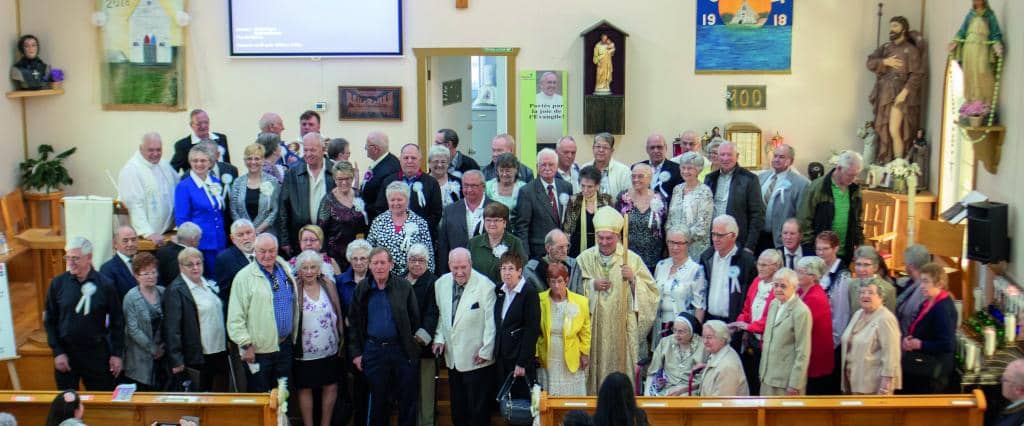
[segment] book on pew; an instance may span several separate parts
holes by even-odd
[[[137,388],[137,384],[121,384],[116,387],[113,393],[112,400],[115,401],[131,401],[133,395]]]

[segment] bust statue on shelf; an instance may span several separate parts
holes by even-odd
[[[593,62],[596,66],[596,74],[594,95],[611,95],[611,90],[610,86],[611,84],[613,71],[612,58],[615,53],[615,44],[606,34],[602,34],[600,40],[594,47]]]
[[[48,88],[50,79],[50,67],[38,57],[40,48],[38,39],[32,35],[25,35],[18,39],[18,48],[21,58],[13,64],[10,73],[10,78],[14,82],[16,90],[36,90]]]

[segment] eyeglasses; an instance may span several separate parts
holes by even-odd
[[[788,287],[789,286],[785,283],[772,283],[772,287],[778,289],[784,289]]]
[[[407,262],[411,264],[412,263],[425,263],[428,261],[424,258],[413,258],[411,257],[407,259]]]
[[[203,262],[193,262],[189,263],[182,264],[179,266],[189,269],[203,266]]]
[[[676,245],[674,246],[683,245],[687,245],[690,243],[687,241],[674,241],[670,240],[666,242],[670,245]]]
[[[712,238],[724,238],[732,234],[734,235],[736,233],[731,232],[723,233],[718,233],[712,232],[711,235]]]
[[[142,272],[138,273],[138,276],[143,277],[154,277],[158,275],[158,271],[144,271],[146,272]]]
[[[81,256],[64,256],[65,263],[66,262],[76,263],[79,261],[84,258]]]

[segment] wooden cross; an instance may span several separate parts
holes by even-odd
[[[469,4],[469,0],[455,0],[455,7],[458,9],[464,9],[468,8]]]

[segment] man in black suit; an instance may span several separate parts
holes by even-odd
[[[292,165],[285,174],[281,189],[279,215],[277,220],[279,244],[282,252],[289,256],[294,255],[293,250],[298,251],[298,231],[305,225],[317,223],[317,215],[321,199],[333,190],[335,184],[331,171],[334,162],[325,161],[320,133],[312,132],[303,137],[304,160]]]
[[[556,179],[558,164],[558,156],[556,152],[548,147],[537,153],[537,163],[538,177],[523,187],[519,192],[516,207],[516,215],[515,234],[529,247],[529,255],[531,259],[538,259],[546,255],[545,244],[545,238],[552,229],[561,229],[561,224],[564,216],[566,205],[573,190],[572,185],[564,180]]]
[[[254,225],[248,219],[237,219],[230,227],[230,234],[232,245],[221,251],[216,258],[217,265],[216,276],[216,281],[220,290],[218,294],[224,303],[225,314],[229,299],[231,284],[238,272],[254,260],[254,245],[256,234]]]
[[[363,178],[363,184],[360,194],[367,208],[368,218],[370,222],[383,210],[377,210],[377,204],[378,198],[383,198],[385,186],[381,184],[385,178],[400,171],[401,167],[398,158],[389,152],[389,140],[387,135],[378,131],[368,133],[365,145],[366,154],[372,162]]]
[[[443,146],[449,149],[451,160],[449,166],[449,173],[457,177],[461,178],[464,173],[470,170],[479,170],[480,166],[473,158],[466,156],[457,150],[459,142],[459,136],[453,129],[439,129],[435,135],[434,144]]]
[[[759,180],[756,175],[737,164],[739,155],[734,144],[730,142],[723,142],[718,149],[718,157],[720,164],[720,169],[707,175],[704,182],[712,191],[714,195],[714,217],[726,214],[734,218],[738,226],[737,243],[742,249],[752,254],[764,225],[765,215],[765,208],[761,195],[761,190]]]
[[[201,109],[196,109],[190,112],[190,125],[192,129],[191,134],[175,142],[174,147],[174,153],[170,163],[173,169],[182,173],[186,173],[190,170],[190,166],[188,162],[188,153],[192,146],[206,139],[214,141],[217,145],[224,162],[230,163],[230,157],[227,136],[223,134],[210,131],[210,121],[207,113]]]
[[[660,134],[651,134],[646,141],[646,149],[649,159],[640,162],[650,165],[652,169],[651,189],[661,194],[662,198],[667,202],[671,199],[672,193],[675,187],[683,181],[680,172],[679,164],[667,158],[667,144],[664,136]]]
[[[138,250],[138,236],[131,226],[120,226],[114,231],[113,246],[115,250],[113,257],[102,265],[99,272],[111,284],[118,294],[118,300],[123,300],[125,295],[138,284],[131,270],[131,260]]]
[[[409,209],[424,219],[430,228],[430,234],[433,239],[437,238],[439,225],[442,213],[442,205],[440,187],[437,181],[427,173],[421,172],[422,155],[417,144],[406,144],[400,150],[400,171],[386,177],[381,182],[381,189],[385,188],[394,181],[403,181],[410,186]],[[377,197],[375,210],[379,213],[387,210],[387,197]]]
[[[503,283],[499,285],[498,296],[494,306],[495,336],[494,354],[497,368],[497,378],[503,382],[511,374],[517,377],[526,376],[532,381],[536,381],[535,358],[536,344],[540,331],[540,308],[538,292],[521,278],[525,260],[520,258],[514,251],[509,251],[501,257]],[[529,386],[523,381],[519,381],[512,388],[514,398],[520,398],[529,396]],[[514,268],[515,272],[504,271],[509,265]]]
[[[202,232],[198,225],[191,222],[185,222],[177,227],[176,238],[169,241],[163,246],[157,250],[155,255],[158,261],[158,285],[166,287],[170,285],[180,274],[178,255],[185,247],[199,248],[198,247]]]
[[[783,225],[780,235],[783,245],[775,248],[781,253],[784,267],[796,270],[796,266],[802,257],[816,256],[815,250],[810,247],[805,247],[800,244],[802,236],[799,221],[795,218],[789,218]]]
[[[497,174],[496,160],[502,153],[510,153],[516,156],[515,142],[514,138],[508,134],[499,134],[493,138],[491,143],[492,153],[492,161],[481,169],[486,180],[497,179]],[[517,180],[527,183],[533,180],[533,172],[519,161],[517,175]]]
[[[469,170],[462,176],[462,190],[463,198],[445,207],[438,229],[437,248],[436,253],[443,255],[456,248],[467,248],[469,239],[483,233],[483,215],[484,207],[492,201],[484,196],[484,176],[479,170]],[[438,260],[436,267],[440,276],[448,272],[448,262]]]
[[[737,245],[738,228],[735,219],[727,215],[722,215],[713,220],[711,236],[712,245],[700,255],[700,263],[707,278],[705,286],[705,320],[716,319],[729,323],[734,322],[741,312],[749,284],[757,274],[755,257]],[[733,339],[737,345],[741,339]]]

